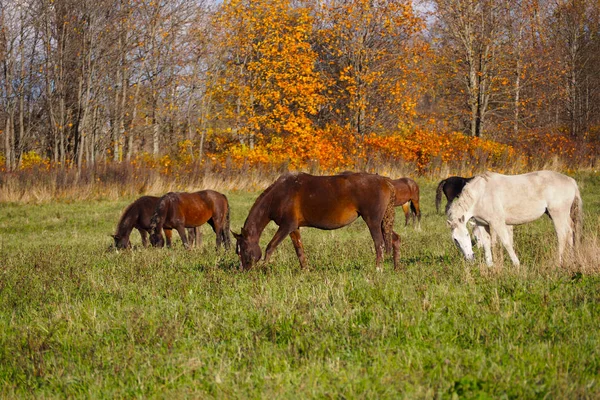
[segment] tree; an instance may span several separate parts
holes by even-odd
[[[307,135],[312,135],[313,124],[311,118],[318,112],[323,100],[321,93],[322,85],[319,75],[315,70],[316,54],[312,49],[309,41],[312,29],[312,19],[307,8],[293,7],[290,1],[261,0],[257,1],[233,0],[225,3],[215,22],[224,29],[217,41],[225,50],[222,54],[222,67],[210,90],[215,102],[219,104],[221,114],[219,118],[230,122],[239,141],[252,147],[257,142],[266,144],[280,138],[298,143]]]
[[[342,126],[350,126],[357,136],[361,136],[367,133],[393,130],[400,125],[409,126],[415,115],[417,101],[421,93],[418,86],[423,86],[419,63],[426,52],[427,48],[417,35],[423,27],[422,20],[416,16],[410,1],[332,0],[318,3],[319,22],[316,46],[319,52],[319,68],[326,75],[328,103],[330,107],[326,110],[326,120]]]
[[[455,110],[466,123],[466,131],[476,137],[481,136],[487,119],[498,96],[504,60],[501,50],[507,40],[506,23],[506,6],[503,1],[495,0],[476,1],[472,0],[434,0],[436,19],[435,33],[439,42],[439,56],[444,59],[444,75],[454,79],[447,88],[451,98],[460,99],[466,107]]]
[[[581,138],[589,128],[592,121],[592,115],[597,115],[599,109],[597,105],[600,100],[599,90],[600,60],[598,53],[600,41],[600,27],[598,2],[590,0],[569,0],[559,2],[549,21],[552,33],[552,38],[556,44],[555,51],[556,56],[564,73],[562,82],[564,90],[559,91],[564,95],[564,119],[567,124],[569,133],[576,138]]]

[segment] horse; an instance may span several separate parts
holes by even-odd
[[[177,230],[185,247],[189,247],[188,239],[186,233],[185,228],[199,227],[208,222],[216,234],[216,247],[222,246],[226,249],[230,248],[231,239],[229,235],[230,217],[230,207],[226,196],[213,190],[205,190],[192,193],[178,192],[170,192],[161,197],[151,218],[151,225],[152,233],[150,238],[153,245],[160,247],[164,246],[160,231],[165,228]]]
[[[249,269],[261,259],[262,253],[259,244],[260,236],[269,222],[274,221],[279,228],[265,249],[264,263],[268,262],[276,247],[289,235],[295,248],[302,269],[309,269],[301,240],[300,227],[311,227],[324,230],[334,230],[348,225],[361,216],[367,225],[375,245],[377,270],[381,270],[383,252],[393,251],[394,267],[398,269],[398,252],[400,237],[393,231],[395,190],[390,178],[364,173],[347,173],[331,176],[315,176],[305,173],[283,174],[259,196],[251,208],[240,233],[232,232],[236,240],[236,252],[240,258],[241,269]]]
[[[562,174],[551,171],[539,171],[520,175],[505,175],[489,172],[473,178],[464,188],[459,198],[453,202],[448,211],[448,223],[451,229],[452,238],[467,260],[473,260],[472,244],[466,224],[472,216],[476,224],[484,229],[483,240],[486,262],[489,266],[493,265],[491,244],[497,237],[505,248],[514,266],[519,266],[520,262],[513,248],[512,226],[531,222],[546,214],[551,218],[558,238],[558,260],[562,264],[565,249],[575,250],[580,241],[583,207],[579,189],[575,180]]]
[[[417,229],[420,229],[420,223],[421,215],[419,203],[419,199],[420,197],[418,184],[414,180],[405,177],[394,180],[392,182],[395,188],[395,206],[402,206],[405,216],[405,226],[408,225],[409,219],[410,218],[414,224],[415,220],[418,220]]]
[[[131,248],[130,237],[131,231],[135,228],[139,231],[144,248],[148,246],[148,235],[151,231],[151,218],[160,198],[155,196],[142,196],[130,204],[124,211],[117,225],[116,233],[112,236],[114,240],[114,247],[118,249]],[[172,234],[171,229],[165,228],[164,231],[167,244],[170,247]],[[199,240],[198,234],[200,233],[191,228],[188,233],[195,243]]]
[[[420,197],[418,184],[412,179],[404,177],[392,181],[395,188],[395,207],[402,206],[405,217],[405,226],[408,225],[409,218],[411,218],[413,223],[415,222],[415,215],[418,219],[418,223],[417,228],[420,229],[420,223],[421,215],[419,203],[419,197]],[[344,171],[338,175],[348,175],[356,173],[352,171]]]
[[[468,178],[457,176],[453,176],[440,181],[437,187],[436,192],[435,204],[437,213],[439,213],[440,206],[441,202],[442,193],[444,194],[447,200],[445,211],[447,213],[450,206],[455,198],[459,196],[465,185],[473,179],[473,177]]]

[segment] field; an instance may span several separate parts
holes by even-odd
[[[561,268],[555,264],[555,236],[548,218],[515,229],[516,250],[523,265],[516,270],[508,260],[489,269],[478,254],[478,263],[465,264],[450,239],[444,216],[434,212],[435,182],[422,181],[423,231],[403,226],[403,214],[397,209],[396,229],[402,237],[401,271],[394,271],[388,258],[382,272],[375,272],[373,246],[363,220],[337,231],[302,230],[310,271],[301,271],[290,240],[284,241],[267,267],[239,273],[234,252],[215,252],[213,232],[204,226],[204,247],[186,252],[176,233],[174,249],[142,249],[137,231],[132,234],[136,250],[116,252],[107,250],[122,209],[133,199],[0,205],[0,397],[103,397],[336,398],[600,398],[600,243],[600,175],[578,175],[585,211],[585,239],[576,264]],[[257,193],[226,192],[232,206],[232,228],[238,232]],[[276,230],[271,223],[262,238],[263,248]]]

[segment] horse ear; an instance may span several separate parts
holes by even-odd
[[[446,220],[448,228],[449,227],[453,226],[452,225],[451,221],[450,220]]]
[[[462,223],[466,220],[465,219],[464,215],[459,218],[459,222]]]
[[[118,237],[119,236],[112,234],[110,234],[108,235],[114,239],[117,239]]]
[[[238,240],[243,236],[240,234],[235,233],[233,230],[230,230],[235,239]]]

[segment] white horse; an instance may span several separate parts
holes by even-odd
[[[526,174],[510,176],[489,172],[476,177],[465,186],[459,198],[454,201],[448,211],[448,223],[451,229],[452,237],[467,260],[474,259],[470,235],[466,225],[470,218],[474,218],[476,225],[474,232],[484,248],[486,263],[491,266],[493,262],[491,248],[496,238],[502,243],[515,266],[521,265],[513,247],[512,226],[526,223],[539,219],[545,212],[552,219],[558,239],[558,250],[559,262],[562,263],[563,253],[567,247],[572,248],[579,243],[582,220],[582,201],[576,181],[568,176],[551,171],[538,171]]]

